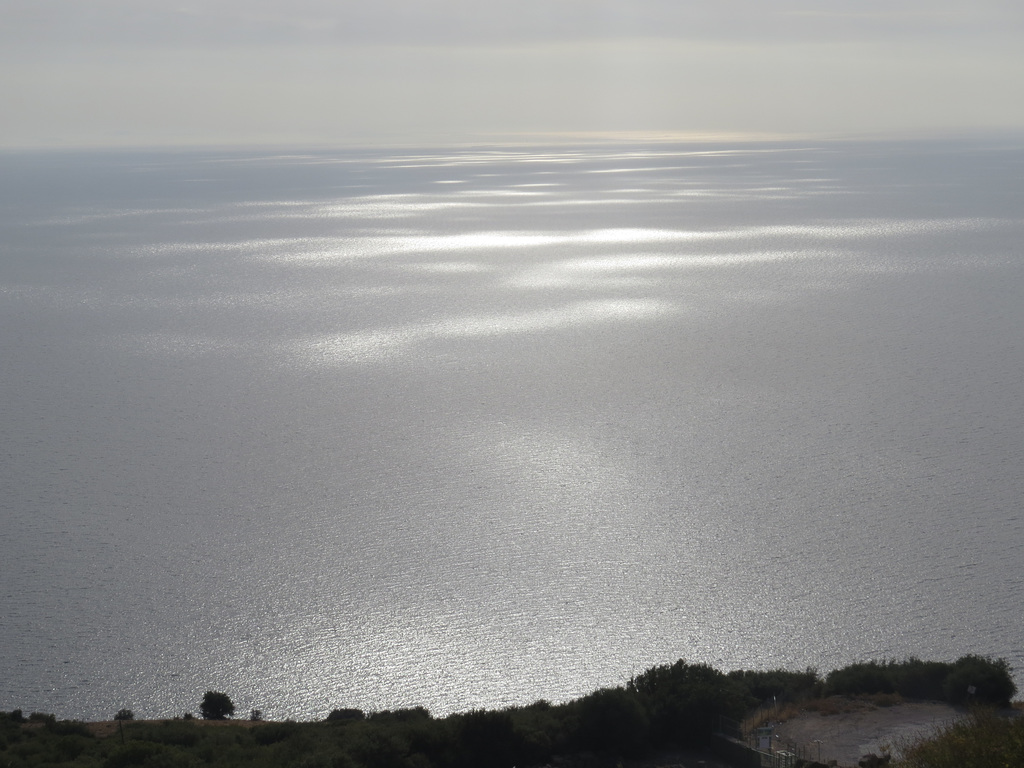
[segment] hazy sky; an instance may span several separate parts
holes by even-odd
[[[1024,128],[1024,4],[1019,0],[383,0],[0,0],[0,146],[288,143],[343,144],[486,141],[593,132],[806,134],[929,133]]]

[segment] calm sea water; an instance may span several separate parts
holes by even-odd
[[[676,658],[734,668],[832,668],[868,658],[1000,656],[1024,668],[1024,396],[1024,143],[965,142],[478,149],[461,151],[9,154],[0,156],[0,598],[0,707],[104,719],[125,705],[144,718],[192,712],[211,687],[272,718],[320,718],[338,706],[375,710],[422,704],[436,713],[573,697]]]

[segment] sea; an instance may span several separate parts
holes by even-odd
[[[196,712],[206,690],[227,692],[243,717],[254,707],[270,719],[320,720],[337,707],[374,711],[421,706],[435,714],[569,700],[677,658],[722,669],[831,670],[860,660],[1004,657],[1024,681],[1024,136],[993,136],[938,140],[560,144],[446,148],[4,151],[0,165],[0,710],[44,711],[68,719],[108,719],[123,706],[148,719]]]

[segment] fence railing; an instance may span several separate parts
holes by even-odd
[[[825,765],[836,764],[826,745],[819,741],[806,744],[780,739],[771,725],[758,727],[754,724],[765,721],[756,715],[741,722],[720,716],[716,732],[719,742],[719,751],[729,753],[720,755],[733,765],[744,768],[794,768],[798,761],[815,762]],[[732,745],[725,747],[725,741]]]

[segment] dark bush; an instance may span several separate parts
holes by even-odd
[[[816,696],[821,693],[823,683],[816,670],[809,668],[803,672],[798,672],[783,670],[756,671],[740,670],[729,672],[727,677],[741,685],[751,697],[761,702],[772,700],[780,702],[789,702]]]
[[[636,757],[647,751],[650,737],[650,720],[635,691],[628,691],[622,688],[609,688],[599,690],[578,700],[578,732],[579,746],[586,751],[598,751],[626,757]]]
[[[388,710],[372,713],[368,719],[379,721],[390,721],[406,722],[418,720],[431,720],[431,713],[425,707],[418,707],[400,709],[392,711]]]
[[[23,735],[20,721],[13,720],[10,713],[0,712],[0,751],[4,748],[4,744],[16,743],[22,739]]]
[[[116,721],[127,721],[134,720],[134,714],[132,710],[125,708],[121,708],[115,715],[113,719]]]
[[[458,716],[455,721],[457,730],[456,746],[460,753],[458,763],[469,768],[477,766],[484,768],[510,768],[520,762],[523,751],[523,744],[515,730],[511,714],[507,711],[497,711],[477,710]]]
[[[578,701],[568,705],[554,705],[542,700],[530,705],[509,710],[518,736],[524,750],[524,763],[530,765],[542,765],[550,763],[554,754],[567,754],[575,748],[579,740],[579,722]]]
[[[74,720],[67,720],[55,721],[46,722],[47,731],[56,735],[65,736],[78,736],[90,739],[96,738],[85,722]]]
[[[972,655],[963,657],[954,663],[926,662],[913,658],[903,661],[857,663],[830,673],[826,679],[825,690],[826,695],[862,695],[898,693],[907,698],[940,699],[956,704],[977,701],[1006,707],[1016,690],[1007,662]]]
[[[328,715],[326,719],[328,722],[351,721],[364,720],[365,714],[362,710],[353,708],[333,709]]]
[[[195,724],[184,722],[180,721],[166,721],[162,723],[136,723],[125,729],[125,733],[130,733],[132,738],[136,740],[189,748],[195,746],[201,739],[201,733]]]
[[[284,722],[282,723],[274,723],[265,725],[252,730],[252,736],[255,742],[261,745],[268,745],[280,742],[288,739],[297,733],[301,726],[294,722]]]
[[[373,729],[357,733],[353,737],[349,751],[356,761],[367,768],[409,768],[407,759],[409,755],[409,746],[407,742],[391,729]]]
[[[654,667],[630,680],[628,689],[638,694],[650,720],[652,738],[657,746],[674,745],[685,747],[696,747],[708,744],[721,716],[739,719],[746,710],[757,703],[736,680],[705,664],[688,664],[680,659],[673,664]]]
[[[58,738],[54,744],[54,750],[61,760],[65,762],[71,762],[78,758],[88,747],[88,741],[79,735],[63,735]]]
[[[928,662],[912,657],[903,662],[890,665],[896,691],[905,698],[920,699],[942,700],[945,696],[944,687],[945,681],[952,669],[952,664],[941,662]]]
[[[166,748],[161,745],[149,742],[133,741],[125,745],[116,747],[104,763],[104,768],[129,768],[133,766],[141,766],[151,762],[153,758],[163,752]]]
[[[841,669],[830,672],[825,681],[825,695],[850,695],[884,693],[896,693],[891,665],[873,661],[861,663],[853,664]]]
[[[958,704],[976,701],[1006,708],[1016,691],[1016,686],[1012,678],[1009,664],[1003,659],[994,660],[974,655],[962,657],[956,661],[944,684],[945,699],[951,703]]]

